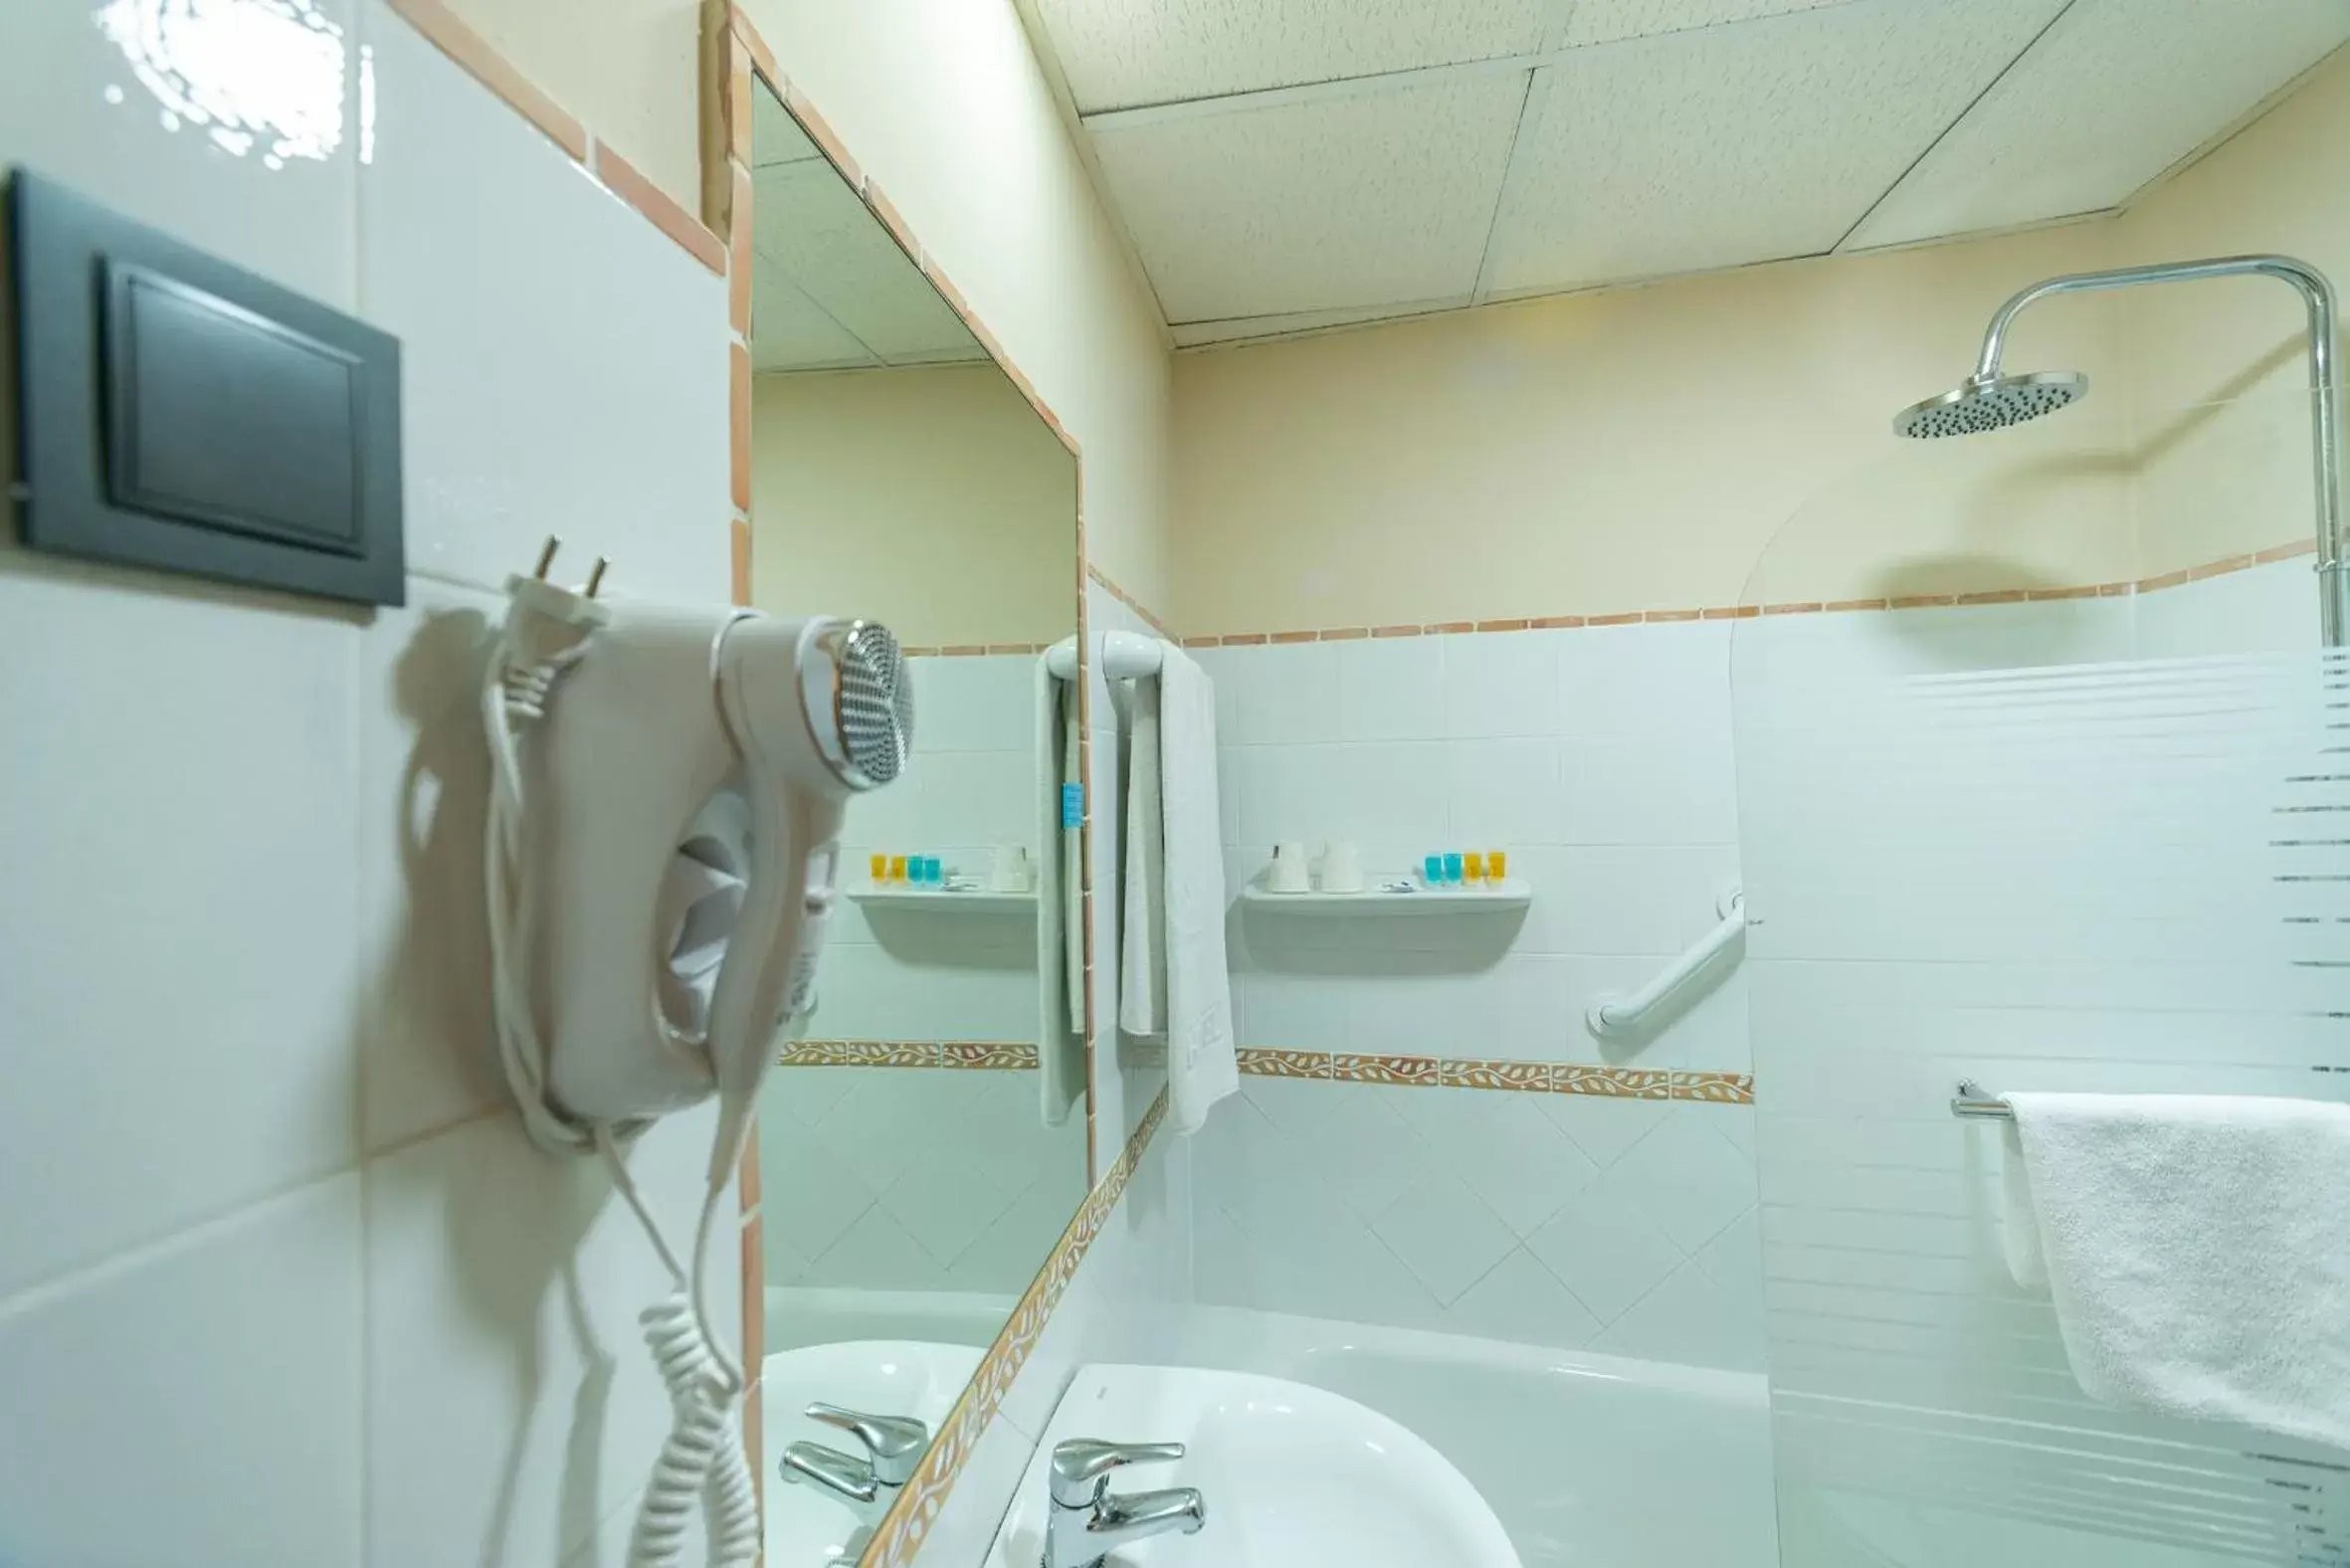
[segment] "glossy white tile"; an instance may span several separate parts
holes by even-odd
[[[358,841],[359,897],[363,924],[359,1026],[366,1147],[380,1149],[503,1103],[490,1003],[482,855],[490,768],[480,711],[480,684],[503,606],[494,595],[412,578],[406,608],[382,612],[359,636],[360,810]]]
[[[1338,645],[1340,738],[1351,741],[1430,739],[1444,735],[1444,652],[1447,639],[1422,637],[1355,640]]]
[[[1595,1338],[1592,1348],[1615,1354],[1741,1371],[1762,1371],[1764,1362],[1760,1314],[1752,1310],[1751,1300],[1740,1300],[1714,1281],[1693,1260],[1682,1265]]]
[[[126,0],[68,0],[8,6],[0,19],[0,163],[20,163],[100,204],[345,312],[355,304],[353,221],[358,164],[358,43],[352,0],[307,0],[300,5],[143,7]]]
[[[1599,1321],[1612,1322],[1682,1264],[1684,1255],[1655,1227],[1612,1177],[1590,1186],[1526,1243],[1529,1251],[1546,1266]]]
[[[1556,732],[1560,642],[1575,634],[1549,631],[1446,637],[1442,643],[1445,733],[1455,739],[1548,736]]]
[[[1447,1329],[1485,1338],[1570,1349],[1583,1346],[1600,1332],[1601,1325],[1560,1281],[1527,1251],[1512,1252],[1459,1298],[1446,1312]]]
[[[359,1180],[348,1174],[301,1188],[0,1306],[0,1386],[8,1390],[0,1431],[0,1531],[13,1562],[138,1565],[228,1561],[264,1568],[358,1568],[362,1428]]]
[[[371,1163],[366,1173],[367,1556],[372,1563],[554,1561],[593,1537],[616,1501],[642,1486],[669,1426],[670,1402],[642,1340],[636,1314],[673,1288],[636,1221],[592,1161],[550,1159],[529,1145],[509,1115],[479,1118]],[[628,1158],[648,1201],[673,1238],[685,1237],[699,1202],[713,1117],[706,1110],[668,1118],[640,1139]],[[737,1344],[736,1249],[716,1248],[709,1282],[722,1334]]]
[[[0,1114],[0,1187],[21,1199],[0,1207],[0,1295],[351,1164],[357,1150],[359,1095],[350,1041],[358,943],[352,853],[360,830],[355,669],[360,635],[350,614],[285,599],[61,564],[23,554],[0,557],[0,625],[43,657],[0,667],[0,717],[19,765],[0,786],[0,855],[12,890],[0,915],[0,982],[16,1038],[29,1044]]]
[[[1680,1104],[1656,1128],[1614,1164],[1611,1179],[1666,1237],[1684,1252],[1694,1253],[1753,1208],[1757,1198],[1757,1180],[1752,1160],[1734,1147],[1708,1121],[1711,1106]]]
[[[510,109],[374,0],[364,15],[376,82],[374,156],[359,177],[361,313],[402,338],[409,569],[490,588],[529,565],[549,532],[566,540],[555,575],[578,581],[599,554],[613,560],[607,593],[675,602],[724,604],[730,591],[725,285],[517,118]]]
[[[1441,1303],[1448,1306],[1516,1247],[1516,1235],[1467,1183],[1438,1169],[1409,1186],[1372,1225],[1372,1233],[1385,1242]]]

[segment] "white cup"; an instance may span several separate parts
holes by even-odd
[[[1310,881],[1305,846],[1301,843],[1290,842],[1275,845],[1267,880],[1268,890],[1277,893],[1303,893],[1309,890]]]
[[[1358,846],[1353,841],[1333,840],[1326,843],[1321,863],[1320,889],[1328,893],[1358,893],[1364,890],[1365,880]]]
[[[1033,889],[1033,873],[1025,845],[1000,845],[994,848],[990,879],[990,888],[997,892],[1022,893]]]

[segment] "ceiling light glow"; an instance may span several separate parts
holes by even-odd
[[[162,104],[164,127],[199,126],[216,147],[240,159],[259,151],[266,166],[276,168],[294,158],[322,161],[332,156],[343,140],[345,53],[342,28],[318,12],[314,0],[107,0],[94,14],[96,25],[123,55],[137,81]]]

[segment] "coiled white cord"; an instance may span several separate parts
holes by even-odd
[[[646,1338],[673,1402],[674,1423],[641,1501],[629,1556],[630,1568],[682,1568],[685,1537],[694,1508],[706,1502],[712,1568],[746,1568],[759,1557],[762,1529],[754,1483],[740,1437],[741,1369],[723,1350],[708,1317],[704,1286],[707,1250],[726,1187],[714,1179],[704,1197],[689,1270],[669,1246],[620,1154],[610,1128],[564,1118],[547,1101],[545,1052],[531,1011],[527,965],[533,926],[520,873],[524,800],[517,737],[542,717],[557,682],[584,654],[595,622],[517,603],[484,680],[481,706],[492,770],[485,848],[485,876],[494,1015],[501,1068],[532,1139],[548,1151],[599,1152],[673,1281],[674,1291],[639,1316]]]
[[[761,1549],[762,1526],[755,1489],[738,1425],[743,1376],[708,1325],[703,1287],[707,1250],[724,1190],[716,1188],[705,1194],[690,1272],[681,1270],[608,1135],[598,1134],[597,1142],[623,1194],[643,1224],[679,1288],[639,1315],[646,1338],[673,1401],[674,1424],[640,1503],[629,1554],[629,1568],[680,1568],[686,1531],[695,1508],[706,1502],[711,1564],[732,1568],[754,1563]]]

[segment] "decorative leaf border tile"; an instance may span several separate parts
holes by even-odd
[[[1085,1199],[949,1415],[914,1475],[881,1521],[860,1560],[860,1568],[909,1568],[964,1468],[1042,1334],[1074,1275],[1123,1193],[1164,1116],[1168,1098],[1162,1088],[1117,1159]]]
[[[1408,1086],[1447,1086],[1515,1091],[1573,1093],[1625,1098],[1669,1099],[1722,1104],[1753,1104],[1755,1083],[1751,1074],[1629,1068],[1615,1066],[1320,1052],[1247,1046],[1238,1052],[1240,1073],[1247,1076]]]
[[[1040,1066],[1038,1049],[1033,1042],[957,1042],[825,1040],[810,1039],[788,1043],[780,1053],[777,1066],[787,1068],[848,1067],[915,1068],[1012,1071],[1034,1070]]]

